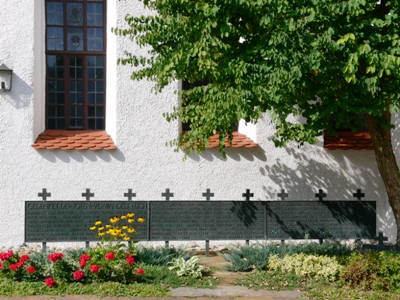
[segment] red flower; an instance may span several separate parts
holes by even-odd
[[[53,253],[49,255],[48,258],[50,260],[54,263],[61,259],[62,259],[63,255],[62,253]]]
[[[80,256],[80,260],[86,261],[90,260],[91,256],[87,254],[84,254]]]
[[[115,258],[115,256],[113,252],[108,252],[110,253],[105,254],[105,259],[110,260],[114,260]]]
[[[24,262],[23,263],[29,260],[31,258],[27,255],[22,255],[20,258],[20,262]]]
[[[144,273],[144,269],[142,268],[140,268],[136,270],[136,274],[139,275],[143,275]]]
[[[99,266],[95,264],[94,264],[90,266],[89,270],[93,273],[98,273],[99,271]]]
[[[22,267],[24,264],[25,263],[20,261],[14,264],[18,267],[16,268],[18,268]]]
[[[28,266],[26,269],[27,273],[34,273],[36,270],[37,269],[33,266]]]
[[[3,269],[3,264],[0,263],[0,269]]]
[[[86,266],[87,262],[84,260],[80,260],[80,267],[82,268]]]
[[[85,273],[83,271],[77,270],[79,271],[75,271],[73,274],[73,278],[78,281],[82,280],[85,276]]]
[[[14,253],[12,252],[14,251],[10,250],[9,251],[1,253],[0,256],[0,260],[5,261],[11,257],[12,257]]]
[[[134,264],[135,262],[135,260],[133,256],[131,255],[127,255],[126,262],[129,264]]]
[[[18,267],[17,264],[11,264],[9,267],[10,270],[15,271],[19,268]]]
[[[54,279],[50,277],[50,278],[45,279],[44,283],[45,281],[45,283],[48,287],[52,287],[56,285],[56,283]]]

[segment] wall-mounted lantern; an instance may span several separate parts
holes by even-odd
[[[12,76],[13,70],[9,68],[3,64],[1,64],[0,67],[0,92],[9,91],[11,90],[12,84]]]

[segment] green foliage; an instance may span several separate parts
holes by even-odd
[[[338,258],[338,261],[341,261],[352,252],[347,246],[335,243],[325,243],[321,245],[314,243],[306,243],[308,244],[288,245],[278,245],[272,244],[252,246],[246,246],[238,248],[233,248],[227,253],[218,254],[233,264],[227,268],[233,272],[242,271],[249,271],[255,269],[261,270],[266,268],[270,255],[278,255],[282,257],[288,255],[299,253],[321,255],[334,256]]]
[[[146,275],[145,282],[155,284],[163,284],[174,288],[184,286],[191,286],[199,288],[214,288],[218,284],[219,280],[213,277],[209,276],[204,276],[196,278],[192,276],[177,276],[175,271],[169,270],[168,267],[162,266],[154,266],[145,265]]]
[[[351,256],[347,265],[341,275],[342,280],[353,287],[356,286],[365,289],[393,291],[400,292],[400,254],[389,252],[367,252],[365,253],[356,253]]]
[[[383,112],[398,110],[400,97],[400,39],[398,28],[400,21],[400,1],[338,1],[334,0],[318,1],[301,0],[297,1],[255,0],[222,1],[200,0],[169,0],[157,1],[143,0],[144,6],[157,13],[143,16],[127,15],[125,19],[127,24],[126,28],[114,28],[116,34],[129,37],[137,44],[148,49],[148,53],[143,56],[130,53],[119,59],[119,63],[134,66],[133,79],[149,79],[157,82],[156,89],[161,89],[174,80],[182,79],[191,83],[208,82],[180,93],[181,105],[171,112],[165,114],[167,120],[180,119],[191,124],[191,130],[175,141],[175,145],[198,151],[204,150],[208,136],[220,131],[220,148],[224,147],[221,139],[232,132],[231,125],[240,119],[256,122],[265,111],[271,113],[276,132],[274,139],[277,146],[284,146],[289,139],[301,143],[312,143],[323,129],[333,130],[335,126],[356,129],[352,121],[354,116],[367,115],[386,127],[390,121]],[[305,122],[294,120],[290,116],[301,117]]]
[[[204,267],[199,264],[199,258],[196,256],[192,256],[192,257],[186,260],[183,257],[179,257],[173,260],[168,264],[170,265],[168,269],[176,272],[177,276],[187,276],[197,278],[202,277],[202,272],[204,268]]]
[[[261,289],[274,290],[296,290],[294,289],[302,290],[307,289],[313,287],[317,285],[322,285],[326,284],[326,281],[320,280],[321,281],[313,280],[297,275],[293,273],[287,273],[279,271],[269,271],[262,270],[254,272],[248,273],[245,278],[238,280],[237,283],[242,286],[245,286],[251,289],[257,290]]]
[[[181,249],[171,248],[160,247],[156,248],[151,247],[147,248],[143,247],[137,250],[137,259],[142,263],[148,265],[162,266],[166,266],[169,262],[176,258],[181,257],[187,260],[190,256],[188,253]]]
[[[337,261],[334,257],[323,256],[319,255],[312,255],[301,253],[298,254],[286,255],[282,258],[277,255],[273,255],[269,257],[268,266],[267,266],[269,270],[276,271],[291,273],[308,278],[325,279],[332,282],[336,280],[339,273],[342,267]]]

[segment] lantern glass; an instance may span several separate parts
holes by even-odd
[[[3,64],[1,64],[0,67],[0,92],[6,91],[10,91],[11,90],[12,82],[12,75],[13,71]]]

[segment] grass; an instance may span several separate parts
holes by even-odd
[[[168,295],[170,288],[184,286],[188,286],[206,288],[213,288],[217,285],[218,280],[210,276],[206,276],[196,279],[189,277],[178,277],[174,272],[170,271],[164,266],[159,266],[141,265],[146,269],[146,273],[142,281],[134,284],[124,284],[112,282],[102,283],[83,284],[79,283],[61,283],[52,288],[47,287],[43,282],[17,282],[6,278],[0,277],[0,296],[22,296],[45,295],[87,295],[123,297],[133,296],[138,297],[160,297]]]
[[[167,295],[169,291],[167,286],[159,284],[140,283],[127,285],[113,282],[93,284],[69,283],[70,284],[62,283],[59,284],[55,287],[49,288],[40,282],[16,282],[8,279],[0,278],[0,295],[5,296],[22,296],[45,295],[85,295],[108,296],[118,296],[155,297],[159,297]]]
[[[260,289],[264,289],[277,291],[282,290],[300,290],[305,292],[305,296],[309,299],[324,300],[352,299],[369,300],[400,300],[400,295],[392,292],[374,291],[364,291],[360,289],[344,286],[339,282],[334,283],[321,280],[306,279],[296,275],[287,273],[267,271],[254,271],[250,273],[247,273],[244,279],[237,280],[237,284],[243,286],[256,290]]]

